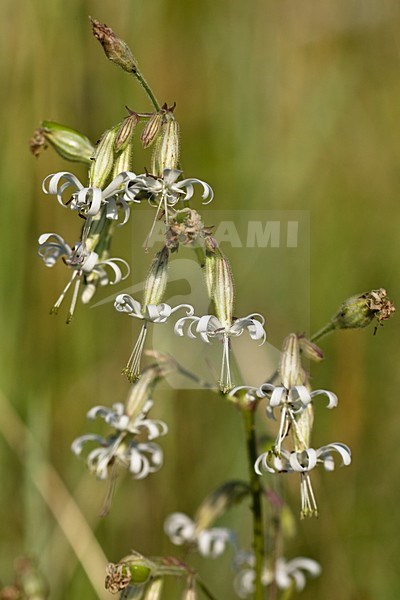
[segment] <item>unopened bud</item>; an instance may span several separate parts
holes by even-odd
[[[168,278],[168,267],[169,251],[165,246],[162,250],[157,253],[153,261],[148,275],[145,282],[143,301],[143,311],[147,305],[158,305],[161,301],[164,295]]]
[[[114,143],[116,135],[116,129],[114,128],[106,131],[102,136],[96,148],[89,173],[89,180],[92,187],[100,188],[104,187],[112,171],[114,160]]]
[[[314,411],[312,403],[309,403],[301,412],[296,419],[296,427],[291,429],[294,448],[296,452],[301,452],[310,447],[310,442],[314,419]]]
[[[128,398],[125,405],[125,413],[130,417],[132,421],[140,414],[144,406],[151,397],[152,392],[157,382],[175,369],[174,363],[165,361],[156,366],[152,365],[143,370],[140,378],[131,387]]]
[[[144,594],[143,600],[160,600],[163,586],[163,579],[159,578],[156,578],[150,582],[146,589],[145,596]]]
[[[113,173],[112,177],[115,178],[119,174],[127,171],[131,171],[132,167],[133,157],[133,144],[131,140],[124,149],[120,152],[115,160],[113,168]]]
[[[113,30],[104,24],[102,24],[97,20],[89,17],[91,22],[93,34],[100,43],[108,59],[129,73],[136,73],[138,69],[137,66],[137,62],[132,53],[128,45],[120,38],[115,34]]]
[[[164,112],[157,112],[152,115],[146,124],[143,130],[140,138],[144,148],[148,147],[154,142],[158,135],[160,131],[163,122],[164,116]]]
[[[122,123],[117,132],[114,143],[114,148],[115,152],[119,152],[123,150],[127,145],[130,142],[139,119],[137,114],[135,112],[131,112],[131,114],[124,119]]]
[[[217,488],[205,498],[198,508],[194,517],[196,528],[199,531],[207,528],[211,525],[221,516],[234,505],[243,500],[250,492],[249,486],[246,482],[240,481],[228,481]]]
[[[298,338],[296,334],[291,334],[285,339],[279,368],[282,384],[287,390],[303,383],[303,371],[301,363]]]
[[[303,335],[299,335],[298,338],[300,348],[305,358],[312,360],[316,362],[319,362],[324,359],[324,355],[321,349],[314,343],[309,340]]]
[[[214,303],[216,315],[223,327],[229,327],[232,323],[232,319],[234,296],[234,285],[232,273],[229,261],[218,247],[216,241],[212,237],[206,239],[206,260],[205,264],[206,282],[209,295]]]
[[[343,303],[338,312],[333,319],[333,323],[335,327],[340,329],[345,328],[362,328],[368,326],[375,316],[379,323],[390,318],[395,309],[391,301],[388,299],[386,289],[380,288],[348,299]]]
[[[165,117],[166,121],[162,126],[161,132],[157,139],[153,153],[152,160],[152,173],[156,176],[161,177],[165,169],[177,169],[179,165],[180,153],[180,146],[179,125],[173,116],[171,112],[167,112]]]
[[[191,580],[188,585],[186,589],[184,591],[182,596],[182,600],[197,600],[197,593],[196,593],[194,581]]]

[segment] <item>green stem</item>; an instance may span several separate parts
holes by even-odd
[[[198,586],[202,591],[206,597],[210,600],[217,600],[216,598],[210,591],[207,587],[201,580],[197,579],[196,581]]]
[[[263,588],[261,579],[264,561],[264,538],[261,497],[262,491],[260,480],[254,469],[254,465],[257,458],[257,453],[255,427],[255,410],[242,409],[243,420],[245,428],[247,453],[250,485],[252,500],[251,508],[253,515],[253,547],[255,558],[255,585],[254,600],[263,600]]]
[[[310,340],[311,342],[315,342],[317,341],[326,335],[330,333],[335,330],[335,326],[333,322],[331,321],[330,321],[323,327],[313,335],[311,336]]]
[[[140,71],[136,70],[138,71],[133,72],[133,74],[137,79],[144,89],[148,96],[156,111],[160,111],[160,106],[152,90],[149,85],[140,72]]]

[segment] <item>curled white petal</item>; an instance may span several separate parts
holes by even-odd
[[[71,449],[74,454],[79,455],[82,453],[83,446],[86,442],[90,442],[94,441],[100,444],[105,444],[106,440],[102,437],[98,435],[92,434],[86,434],[79,437],[74,440],[71,445]]]
[[[228,542],[231,540],[232,535],[229,529],[223,528],[212,528],[214,529],[204,530],[198,534],[197,543],[199,552],[203,557],[215,558],[221,555],[224,551]]]
[[[317,397],[318,396],[323,395],[327,396],[328,400],[328,403],[327,408],[331,409],[337,406],[338,403],[338,399],[336,395],[332,392],[325,390],[316,390],[311,392],[311,398]]]
[[[195,533],[195,523],[186,514],[177,512],[170,515],[165,521],[164,526],[164,530],[166,534],[170,539],[173,544],[182,545],[193,540]]]
[[[144,318],[142,314],[141,304],[131,296],[127,294],[119,294],[116,298],[114,303],[114,307],[117,311],[129,314],[130,315],[142,319]]]

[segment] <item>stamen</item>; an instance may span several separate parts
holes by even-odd
[[[301,519],[308,518],[314,516],[318,517],[318,510],[315,497],[313,490],[309,473],[301,473],[301,482],[300,486],[301,496]]]
[[[126,375],[129,381],[132,382],[137,381],[140,377],[140,367],[141,359],[146,338],[147,332],[148,323],[146,321],[142,327],[138,338],[125,368],[123,369],[122,373]]]
[[[78,271],[75,271],[67,284],[52,308],[50,312],[50,314],[57,314],[58,310],[62,303],[67,292],[78,274]]]
[[[221,369],[220,382],[220,390],[225,394],[233,388],[231,375],[230,364],[230,340],[228,334],[225,333],[223,339],[223,353]]]
[[[76,272],[79,273],[79,277],[76,282],[75,285],[72,298],[70,307],[66,323],[69,324],[72,320],[74,313],[78,296],[79,288],[82,280],[80,270]]]

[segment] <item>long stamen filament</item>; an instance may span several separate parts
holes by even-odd
[[[75,271],[67,284],[52,308],[50,312],[50,314],[57,314],[58,310],[62,303],[66,294],[74,281],[78,274],[78,271]]]
[[[301,473],[301,482],[300,486],[301,492],[301,518],[304,518],[318,515],[318,510],[315,497],[313,490],[309,473]]]
[[[230,366],[230,340],[228,334],[225,333],[223,339],[223,354],[221,367],[220,384],[220,388],[223,393],[225,393],[231,389],[232,389],[232,382]]]
[[[148,323],[146,321],[142,327],[138,338],[125,368],[123,369],[122,373],[126,375],[129,381],[133,382],[140,378],[140,368],[141,358],[147,334]]]
[[[69,324],[71,321],[73,317],[75,309],[79,291],[79,288],[81,283],[82,277],[81,278],[82,273],[80,272],[76,272],[79,273],[79,277],[75,283],[73,294],[69,311],[66,323]]]

